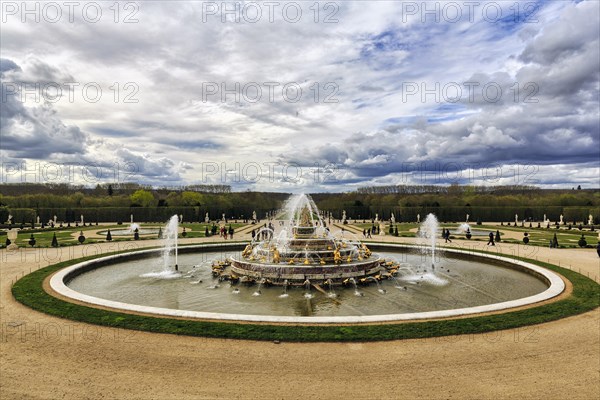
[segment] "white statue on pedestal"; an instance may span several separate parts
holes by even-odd
[[[209,223],[210,221],[209,215],[208,211],[205,215],[205,223]]]
[[[560,222],[558,223],[563,224],[564,223],[563,219],[563,215],[561,213],[560,218]]]
[[[347,217],[346,216],[346,212],[347,211],[343,210],[342,219],[342,223],[344,223],[345,222]]]
[[[518,214],[515,214],[515,224],[518,223]]]
[[[417,223],[420,223],[420,214],[417,214]]]
[[[588,225],[593,225],[593,217],[591,213],[588,218]]]
[[[391,213],[391,217],[390,220],[392,225],[395,224],[396,220],[395,222],[395,217],[394,213]]]
[[[469,221],[469,218],[470,216],[467,212],[466,217],[466,223],[470,222]]]

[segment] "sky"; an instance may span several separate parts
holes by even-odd
[[[546,188],[600,188],[600,1],[463,1],[213,2],[185,1],[1,2],[0,55],[1,101],[0,149],[2,182],[73,183],[91,185],[107,182],[130,182],[175,188],[195,184],[226,184],[237,190],[300,192],[351,191],[364,186],[407,184],[534,185]]]

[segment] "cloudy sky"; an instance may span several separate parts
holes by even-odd
[[[593,1],[486,2],[312,2],[99,2],[2,2],[1,55],[2,104],[0,149],[3,181],[99,183],[113,181],[131,181],[164,187],[209,183],[230,184],[235,190],[312,191],[343,191],[369,185],[414,184],[530,184],[546,187],[600,187],[599,89],[600,75],[600,3]]]

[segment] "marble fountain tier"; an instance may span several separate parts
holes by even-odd
[[[276,237],[268,227],[265,235],[259,231],[257,238],[266,237],[266,239],[254,241],[246,246],[240,256],[233,256],[224,262],[218,262],[213,265],[214,274],[226,280],[246,282],[250,283],[254,282],[284,286],[305,285],[309,282],[321,282],[326,285],[345,285],[359,281],[380,280],[384,276],[390,275],[398,267],[386,262],[377,255],[372,253],[365,244],[358,241],[332,235],[322,219],[319,212],[310,197],[304,195],[294,198],[285,208],[289,218],[286,226]]]

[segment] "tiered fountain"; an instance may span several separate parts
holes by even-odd
[[[284,211],[288,217],[288,224],[275,238],[273,234],[267,235],[268,239],[255,241],[246,246],[240,256],[230,258],[226,265],[217,265],[215,269],[227,279],[247,281],[262,281],[277,285],[304,285],[308,281],[319,281],[329,286],[349,283],[350,279],[364,279],[381,274],[386,271],[380,258],[369,250],[366,245],[357,241],[334,236],[326,227],[312,199],[304,194],[292,198],[287,203]],[[258,238],[262,237],[259,232]]]

